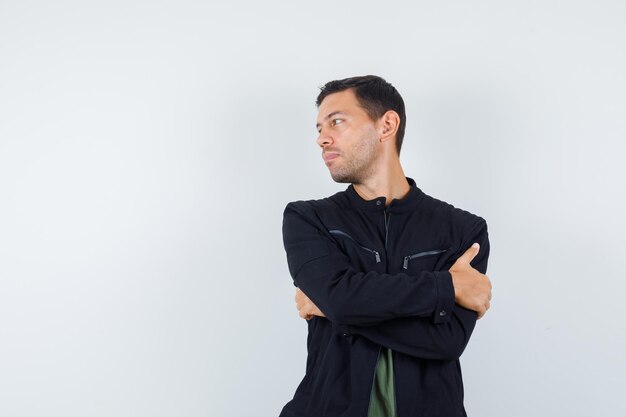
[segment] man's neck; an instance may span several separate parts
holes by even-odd
[[[401,166],[399,163],[387,167],[387,169],[383,170],[381,175],[373,175],[362,182],[353,184],[355,190],[363,200],[371,200],[383,196],[386,198],[386,205],[390,204],[392,200],[404,198],[410,190],[410,186],[407,181]]]

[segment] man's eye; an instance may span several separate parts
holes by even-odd
[[[340,124],[344,121],[341,119],[333,119],[331,123],[333,126],[336,125]]]

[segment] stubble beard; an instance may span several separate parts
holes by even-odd
[[[374,162],[376,158],[376,148],[377,138],[368,137],[362,139],[355,148],[350,151],[350,155],[344,160],[344,153],[341,158],[344,165],[335,169],[331,169],[330,173],[333,180],[338,183],[346,183],[359,184],[372,175],[374,170]]]

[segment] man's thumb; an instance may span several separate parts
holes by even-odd
[[[458,259],[468,264],[470,264],[470,263],[479,252],[480,247],[478,243],[474,243],[471,247],[466,250],[465,253]]]

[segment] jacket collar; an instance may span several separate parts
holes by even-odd
[[[414,209],[419,202],[423,194],[423,192],[417,187],[415,182],[412,178],[406,177],[407,181],[410,185],[410,189],[407,195],[401,199],[393,199],[387,209],[388,212],[399,212]],[[383,211],[386,207],[386,198],[383,196],[368,200],[363,199],[356,191],[352,183],[346,190],[346,192],[351,204],[357,208],[365,210],[378,211]]]

